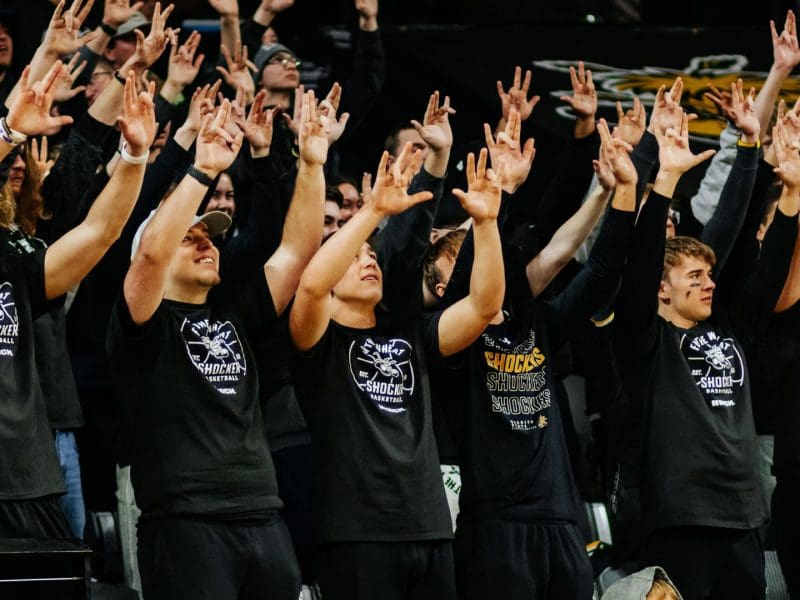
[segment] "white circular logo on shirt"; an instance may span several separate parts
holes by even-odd
[[[731,338],[722,338],[712,330],[691,338],[685,337],[682,341],[682,348],[692,375],[698,388],[709,403],[714,408],[735,406],[734,387],[741,387],[744,382],[744,362],[736,345]]]
[[[241,343],[235,328],[230,321],[210,321],[206,319],[192,320],[185,318],[181,326],[181,330],[189,356],[195,367],[213,387],[223,394],[236,394],[234,387],[246,376],[247,365]]]
[[[414,373],[411,361],[412,349],[409,343],[402,339],[375,339],[368,337],[352,341],[349,351],[349,362],[352,376],[359,389],[366,394],[380,410],[391,413],[401,413],[406,411],[406,404],[414,389]]]
[[[0,357],[13,357],[17,346],[19,322],[13,292],[13,288],[10,282],[3,282],[0,286]]]

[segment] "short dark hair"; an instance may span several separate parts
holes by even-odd
[[[343,194],[335,187],[330,185],[326,186],[325,195],[325,200],[335,202],[340,209],[344,202]]]
[[[387,136],[384,143],[384,150],[388,151],[393,156],[397,156],[400,149],[398,148],[400,132],[406,130],[414,130],[413,126],[406,122],[402,122],[395,125]]]
[[[455,261],[466,236],[466,230],[461,229],[452,231],[441,237],[433,244],[429,246],[423,259],[423,276],[424,282],[428,290],[435,296],[435,291],[436,285],[442,281],[443,276],[436,264],[439,258],[445,256]]]

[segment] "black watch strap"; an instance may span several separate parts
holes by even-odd
[[[213,179],[198,169],[192,164],[187,170],[186,174],[196,179],[200,183],[210,188],[213,184]]]

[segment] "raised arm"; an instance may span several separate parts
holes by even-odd
[[[380,221],[388,215],[397,214],[433,196],[430,192],[420,192],[409,196],[407,190],[412,177],[420,169],[421,153],[412,154],[410,142],[392,166],[388,167],[388,153],[384,151],[379,165],[372,194],[372,200],[360,210],[318,250],[302,274],[290,315],[289,324],[291,337],[298,350],[308,350],[320,340],[329,325],[333,305],[331,293],[359,252],[362,245],[374,231]]]
[[[134,74],[130,72],[126,81],[123,113],[119,121],[126,145],[123,149],[122,159],[111,179],[95,201],[83,222],[60,238],[48,248],[45,258],[45,277],[46,293],[49,298],[58,297],[73,287],[93,268],[120,234],[137,198],[142,181],[149,148],[155,135],[155,123],[153,99],[155,85],[151,82],[149,91],[137,95]]]
[[[500,312],[505,294],[505,275],[497,219],[499,213],[502,189],[501,178],[490,168],[486,168],[488,152],[482,148],[476,165],[474,154],[470,153],[467,158],[466,174],[468,183],[468,192],[454,188],[453,192],[473,221],[474,253],[469,293],[466,297],[443,311],[438,324],[439,349],[443,357],[450,356],[468,347]]]
[[[524,79],[522,77],[522,70],[520,66],[516,66],[512,83],[507,92],[504,88],[502,81],[496,81],[497,90],[501,105],[501,117],[495,130],[496,135],[505,130],[511,110],[516,110],[519,115],[520,120],[524,122],[530,117],[533,109],[540,100],[540,96],[536,95],[528,97],[531,81],[531,71],[526,69]]]
[[[162,300],[166,288],[169,265],[188,229],[211,181],[223,170],[229,167],[238,153],[243,141],[243,134],[231,121],[231,103],[225,99],[215,115],[206,115],[197,141],[194,165],[156,212],[153,218],[144,230],[124,282],[124,296],[134,322],[140,325],[145,323],[152,317]]]
[[[297,289],[301,275],[321,243],[324,219],[325,183],[323,169],[329,147],[326,128],[328,119],[318,113],[314,93],[308,91],[303,98],[299,136],[300,157],[294,191],[283,229],[281,242],[277,250],[266,262],[264,270],[275,305],[276,314],[280,315],[286,307]]]
[[[220,26],[220,43],[227,48],[236,48],[241,42],[241,35],[239,19],[239,11],[238,0],[208,0],[211,7],[219,14]]]

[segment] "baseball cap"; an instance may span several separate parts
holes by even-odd
[[[274,43],[261,46],[253,58],[253,62],[257,68],[257,72],[260,74],[263,68],[274,55],[280,52],[287,53],[296,58],[296,54],[287,47],[279,43]]]
[[[229,228],[232,223],[232,219],[225,213],[220,211],[211,211],[202,215],[195,216],[190,227],[200,223],[204,223],[211,239],[225,232]],[[149,223],[157,212],[155,208],[140,225],[135,233],[131,247],[131,261],[136,253],[143,233]]]
[[[112,37],[117,38],[132,34],[135,29],[142,29],[144,34],[149,27],[151,22],[142,13],[137,11],[126,21],[119,26],[114,36]]]

